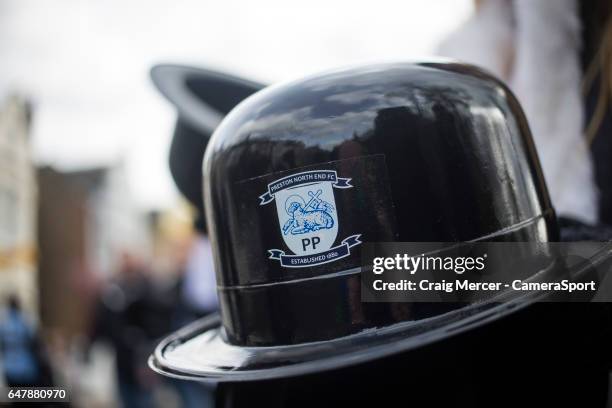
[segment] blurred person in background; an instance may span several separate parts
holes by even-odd
[[[170,310],[159,301],[165,297],[159,293],[143,260],[132,254],[126,252],[122,254],[119,269],[116,278],[108,282],[102,290],[95,309],[95,315],[91,340],[107,340],[115,352],[115,371],[120,400],[125,407],[153,407],[153,392],[160,380],[147,366],[147,359],[152,350],[157,339],[169,329]]]
[[[440,54],[484,67],[505,81],[516,94],[523,107],[533,134],[549,191],[567,240],[612,240],[612,116],[609,103],[612,89],[612,22],[610,18],[612,4],[607,0],[476,0],[476,13],[440,46]]]
[[[6,383],[8,387],[41,387],[53,385],[51,372],[44,348],[34,327],[20,307],[20,303],[16,296],[10,296],[7,303],[6,315],[0,326],[0,355]]]
[[[182,255],[178,263],[177,280],[175,290],[171,329],[176,330],[197,319],[203,317],[216,311],[218,307],[216,292],[216,287],[210,242],[206,234],[196,233],[188,242],[185,248],[181,248]]]
[[[199,318],[203,317],[213,312],[217,308],[216,288],[209,241],[197,233],[172,248],[176,261],[174,274],[177,280],[166,291],[162,296],[171,311],[168,332],[177,330]],[[178,395],[182,407],[188,408],[195,407],[214,407],[214,386],[170,378],[166,378],[167,382]],[[205,295],[212,292],[216,295],[210,296]]]

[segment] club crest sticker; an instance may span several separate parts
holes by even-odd
[[[261,206],[269,205],[273,201],[275,202],[280,234],[287,246],[293,253],[288,255],[282,249],[268,249],[269,259],[276,260],[284,267],[294,268],[309,267],[332,262],[350,255],[352,247],[361,244],[360,238],[361,234],[356,234],[345,237],[336,245],[340,220],[338,214],[334,195],[336,190],[339,195],[343,190],[353,188],[350,178],[339,178],[335,170],[316,170],[297,173],[276,180],[268,184],[266,192],[259,197]]]

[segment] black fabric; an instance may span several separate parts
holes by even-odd
[[[606,114],[590,147],[594,162],[595,181],[599,192],[599,221],[604,224],[612,225],[612,110],[609,103]],[[612,4],[607,0],[583,0],[579,3],[583,30],[582,37],[582,65],[585,72],[595,57],[600,46],[606,23],[610,17],[612,10]],[[598,77],[586,93],[585,100],[585,123],[589,123],[596,108],[600,85],[600,81]],[[610,92],[608,88],[604,91]]]
[[[561,241],[567,242],[588,241],[595,241],[597,242],[612,241],[612,226],[601,224],[593,226],[585,224],[579,221],[570,218],[560,217],[558,221],[561,234]]]
[[[612,111],[608,108],[600,127],[591,145],[591,149],[594,165],[595,180],[599,193],[599,222],[605,224],[612,225]],[[596,106],[599,86],[599,81],[597,81],[594,87],[587,95],[585,102],[586,114],[586,119],[591,118]]]

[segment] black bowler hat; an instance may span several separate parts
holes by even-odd
[[[347,366],[414,349],[507,316],[544,296],[536,291],[500,302],[446,305],[361,302],[360,291],[363,242],[470,242],[491,240],[529,242],[556,241],[559,231],[528,127],[517,100],[501,82],[475,67],[450,62],[424,62],[376,65],[330,72],[271,87],[245,100],[229,114],[215,132],[206,153],[204,165],[206,213],[214,252],[221,313],[185,328],[162,342],[149,362],[154,369],[167,375],[206,381],[242,381],[281,378]],[[611,248],[604,245],[592,253],[591,265],[609,260]],[[573,270],[573,276],[582,276],[587,269]]]
[[[197,208],[196,227],[202,231],[206,230],[204,215],[201,169],[205,148],[214,130],[226,114],[242,100],[264,87],[262,84],[215,71],[188,66],[169,64],[155,65],[151,70],[151,77],[156,87],[176,108],[178,113],[169,155],[169,163],[172,176],[180,192]]]

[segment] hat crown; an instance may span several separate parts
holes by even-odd
[[[496,235],[505,240],[528,241],[555,239],[554,216],[526,121],[517,100],[501,82],[475,67],[456,63],[424,62],[418,63],[383,64],[330,72],[271,87],[247,99],[230,113],[215,132],[205,155],[205,202],[213,245],[223,322],[230,343],[245,345],[277,345],[329,339],[400,321],[421,318],[413,312],[397,313],[392,304],[369,304],[359,301],[359,271],[362,242],[449,242],[477,240]]]

